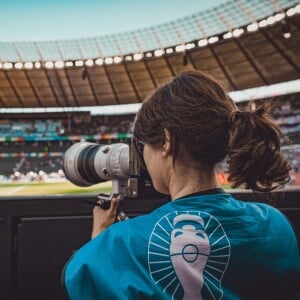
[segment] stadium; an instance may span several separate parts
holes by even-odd
[[[0,228],[1,236],[0,277],[1,299],[66,299],[60,285],[60,272],[70,253],[88,240],[91,223],[91,207],[82,203],[96,197],[98,193],[111,192],[111,181],[106,181],[87,188],[78,187],[68,181],[63,170],[63,157],[68,148],[75,143],[84,141],[98,144],[131,143],[134,120],[143,100],[153,90],[186,70],[202,70],[214,76],[226,86],[228,94],[240,108],[251,103],[252,107],[271,98],[277,105],[272,115],[283,132],[282,147],[284,153],[292,163],[291,179],[283,191],[271,193],[272,204],[280,209],[291,220],[299,240],[300,232],[299,213],[300,171],[300,3],[293,0],[230,0],[218,6],[172,21],[145,28],[138,28],[133,31],[88,38],[48,41],[0,42],[0,191]],[[166,199],[156,199],[148,200],[132,199],[124,206],[130,217],[151,211]],[[227,178],[227,166],[225,161],[219,165],[218,180],[227,189],[231,189]],[[232,192],[249,202],[254,194],[241,189]],[[266,202],[266,194],[254,195]]]

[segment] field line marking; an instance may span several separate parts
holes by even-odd
[[[20,186],[10,190],[4,193],[4,195],[10,195],[14,194],[19,191],[25,188],[27,186],[24,185],[22,186]]]

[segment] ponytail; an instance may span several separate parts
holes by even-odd
[[[234,188],[244,184],[246,188],[264,192],[273,190],[283,186],[290,180],[289,172],[291,169],[289,162],[285,159],[280,151],[280,139],[282,135],[279,128],[271,117],[270,112],[272,106],[270,102],[265,102],[256,111],[251,111],[249,107],[244,111],[237,110],[232,113],[229,119],[229,141],[228,150],[229,180]]]

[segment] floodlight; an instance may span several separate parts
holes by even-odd
[[[65,64],[66,67],[73,67],[74,63],[71,61],[66,61]]]
[[[18,62],[14,64],[14,68],[18,69],[22,69],[23,67],[23,63],[19,62]]]
[[[285,39],[289,39],[291,36],[290,24],[288,22],[284,21],[282,27],[282,34]]]
[[[280,20],[284,19],[285,15],[284,13],[279,13],[275,15],[274,18],[276,22],[280,21]]]
[[[132,61],[132,56],[131,55],[127,55],[126,57],[125,55],[125,60],[128,61]]]
[[[164,54],[164,50],[160,49],[158,49],[154,51],[154,56],[159,57],[163,55]]]
[[[167,54],[170,54],[174,52],[173,48],[167,48],[166,51]]]
[[[178,45],[175,47],[175,51],[177,52],[181,52],[185,51],[185,46],[183,43],[182,45]]]
[[[34,67],[37,69],[41,68],[41,63],[39,61],[34,63]]]
[[[232,33],[234,37],[238,37],[242,34],[244,33],[244,29],[240,28],[236,28],[238,29],[234,29]]]
[[[269,25],[271,25],[275,23],[275,19],[274,16],[271,16],[266,19],[266,20]]]
[[[95,60],[95,64],[98,65],[103,65],[103,59],[101,58],[99,58]]]
[[[64,66],[65,65],[63,61],[56,61],[54,64],[55,68],[63,68]]]
[[[24,65],[25,68],[28,69],[32,69],[33,67],[33,63],[31,62],[25,62]]]
[[[208,43],[211,44],[215,43],[220,39],[216,36],[213,36],[208,39]]]
[[[189,43],[185,45],[185,49],[187,50],[195,48],[195,43]]]
[[[123,59],[119,56],[117,56],[113,58],[113,62],[116,63],[116,64],[121,62],[122,60]]]
[[[207,45],[208,44],[208,40],[206,39],[202,39],[198,41],[198,46],[202,47]]]
[[[6,69],[12,69],[13,68],[13,64],[8,62],[6,62],[3,64],[3,68]]]
[[[94,61],[91,59],[89,59],[85,61],[85,65],[88,66],[93,66],[94,65]]]
[[[153,56],[151,52],[148,52],[144,55],[149,58]]]
[[[109,57],[104,59],[105,64],[112,64],[114,62],[113,58]]]
[[[231,31],[228,31],[230,32],[225,32],[227,33],[223,34],[223,39],[228,39],[232,38],[233,35]]]
[[[256,31],[257,29],[258,31],[258,24],[256,21],[255,23],[249,24],[247,27],[247,31],[252,32]]]
[[[80,67],[84,65],[84,64],[83,60],[78,60],[76,61],[75,62],[75,66]]]
[[[266,27],[268,24],[267,20],[264,19],[259,22],[259,27]]]
[[[291,8],[287,10],[286,15],[290,17],[291,16],[295,14],[296,13],[296,9],[295,8]]]
[[[141,53],[136,53],[136,55],[135,53],[133,57],[135,61],[141,60],[143,56]]]
[[[45,67],[49,69],[52,69],[54,67],[54,63],[52,61],[49,61],[45,62]]]

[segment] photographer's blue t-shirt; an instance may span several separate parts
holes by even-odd
[[[223,193],[201,196],[197,195],[179,199],[166,204],[149,214],[117,223],[111,226],[76,252],[67,265],[64,274],[64,283],[70,300],[105,299],[270,299],[274,299],[290,290],[290,284],[299,270],[299,255],[296,237],[288,221],[277,209],[262,203],[247,203],[236,200],[230,194]]]

